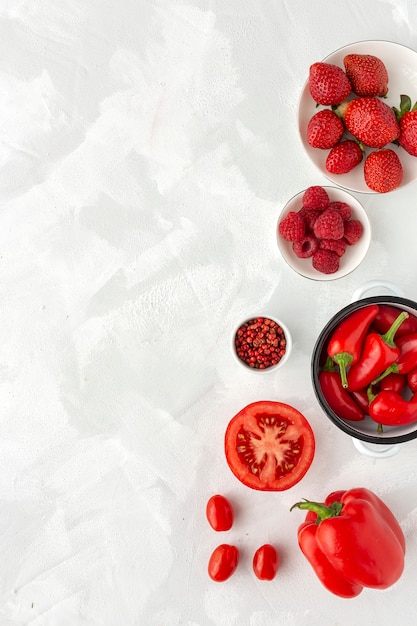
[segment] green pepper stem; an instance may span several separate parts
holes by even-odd
[[[342,503],[335,501],[331,505],[327,506],[325,504],[306,500],[295,503],[290,509],[291,512],[295,508],[302,510],[308,510],[313,512],[317,514],[318,518],[318,522],[322,521],[322,520],[338,516],[340,514],[342,507]]]
[[[406,318],[410,317],[406,311],[401,312],[386,333],[381,336],[384,342],[391,347],[395,347],[394,337],[398,329]]]
[[[342,386],[346,389],[348,386],[346,368],[352,363],[353,357],[350,353],[346,352],[341,352],[334,355],[333,359],[339,367]]]
[[[381,381],[381,380],[387,376],[392,373],[397,373],[399,372],[399,368],[397,363],[393,363],[384,370],[376,379],[372,381],[371,385],[374,385]]]

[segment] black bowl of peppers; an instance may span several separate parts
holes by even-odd
[[[417,438],[417,302],[398,296],[384,295],[359,299],[345,307],[332,317],[318,337],[312,355],[311,370],[313,387],[318,401],[325,414],[336,426],[355,440],[384,446],[402,443]]]

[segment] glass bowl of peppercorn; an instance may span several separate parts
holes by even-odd
[[[253,372],[272,372],[281,367],[289,358],[292,346],[291,335],[286,325],[274,316],[262,315],[249,316],[236,327],[232,335],[232,353],[240,365]]]

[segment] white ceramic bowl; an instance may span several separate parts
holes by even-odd
[[[292,340],[290,332],[287,326],[279,319],[275,316],[267,313],[259,313],[257,314],[248,316],[235,327],[232,333],[231,342],[231,349],[234,359],[238,362],[241,367],[250,372],[253,372],[257,374],[265,374],[274,372],[283,366],[288,361],[292,348]],[[241,326],[251,320],[259,318],[260,317],[271,320],[280,326],[284,334],[286,341],[286,346],[285,353],[277,364],[268,367],[264,369],[255,368],[250,366],[238,356],[235,343],[236,335]]]
[[[322,281],[328,281],[340,278],[350,273],[358,267],[365,257],[369,247],[371,239],[371,227],[369,219],[365,210],[361,204],[356,198],[346,191],[340,188],[324,186],[324,188],[327,192],[331,201],[335,201],[346,202],[352,209],[352,214],[351,219],[355,219],[360,220],[363,226],[363,232],[359,241],[355,245],[347,246],[345,254],[341,257],[339,270],[331,274],[325,274],[318,271],[313,267],[311,258],[299,258],[294,252],[292,248],[292,243],[285,240],[278,234],[278,224],[291,210],[296,212],[302,208],[302,198],[305,190],[302,191],[289,200],[289,201],[284,207],[279,217],[276,230],[278,247],[283,258],[291,268],[299,274],[307,278]]]
[[[384,63],[387,69],[389,77],[389,90],[384,102],[390,106],[395,106],[399,108],[401,94],[409,95],[413,106],[417,98],[417,52],[411,49],[396,43],[385,41],[361,41],[341,48],[324,58],[323,61],[337,65],[344,69],[343,58],[348,54],[354,53],[365,54],[371,54],[380,58]],[[352,191],[367,193],[376,193],[366,185],[363,175],[363,162],[347,174],[335,175],[328,172],[325,166],[326,158],[329,151],[313,148],[307,142],[307,128],[309,120],[317,111],[327,107],[317,107],[310,93],[307,79],[302,90],[298,105],[298,127],[302,144],[308,156],[320,172],[333,183]],[[417,158],[410,155],[402,148],[393,144],[388,145],[397,153],[403,166],[404,175],[401,187],[417,180]],[[365,155],[372,150],[365,148]],[[349,137],[348,132],[345,137]]]

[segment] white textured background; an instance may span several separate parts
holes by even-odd
[[[327,183],[303,154],[297,133],[296,106],[310,64],[342,46],[363,39],[387,39],[417,49],[417,5],[410,0],[292,1],[268,0],[0,0],[0,626],[296,626],[416,623],[415,580],[417,561],[417,440],[405,445],[397,456],[382,461],[359,456],[349,439],[325,419],[314,398],[309,371],[313,344],[327,320],[350,301],[353,291],[368,279],[388,279],[417,301],[415,184],[385,196],[361,195],[374,231],[370,252],[358,270],[338,281],[316,283],[294,274],[281,260],[274,241],[277,216],[288,199],[309,185]],[[395,512],[407,536],[408,552],[403,579],[385,592],[366,590],[356,600],[341,600],[321,587],[297,546],[296,530],[304,515],[288,508],[302,496],[320,500],[332,490],[364,485],[380,494]],[[250,492],[230,474],[223,455],[223,434],[229,419],[247,403],[264,398],[294,404],[311,422],[318,442],[313,466],[300,485],[278,494]],[[232,329],[248,314],[267,310],[280,316],[291,329],[295,346],[288,365],[275,376],[259,377],[243,371],[233,362],[229,346]],[[236,543],[242,550],[240,568],[226,584],[212,584],[205,570],[213,547],[224,541]],[[217,492],[227,495],[237,508],[234,529],[219,537],[204,520],[207,497]],[[253,552],[266,541],[279,547],[282,565],[275,582],[259,582],[250,570]]]

